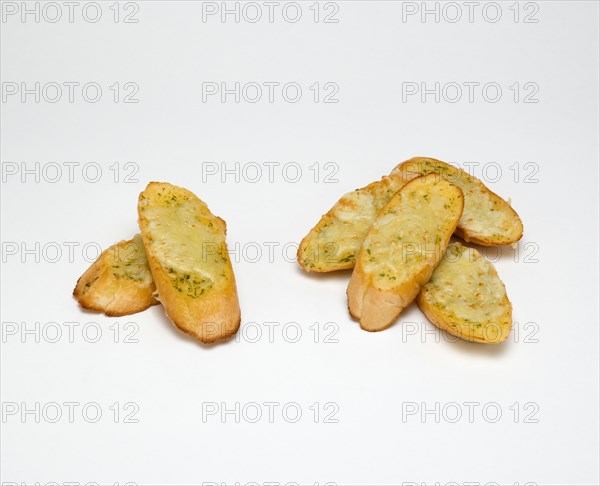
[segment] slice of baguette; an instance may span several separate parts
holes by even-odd
[[[155,287],[150,270],[140,235],[135,235],[132,240],[122,241],[108,248],[99,257],[78,280],[73,293],[82,308],[105,313],[110,316],[122,316],[140,312],[157,303],[153,295]]]
[[[240,323],[240,311],[235,279],[225,240],[226,232],[225,222],[211,213],[206,204],[188,190],[166,183],[151,182],[139,196],[138,205],[139,224],[151,271],[160,300],[168,317],[178,328],[205,343],[209,343],[224,339],[236,333]]]
[[[418,305],[432,323],[451,334],[469,341],[484,343],[498,343],[503,341],[510,335],[512,324],[512,308],[504,286],[492,264],[486,260],[474,249],[466,247],[457,242],[449,245],[444,258],[435,270],[431,279],[422,289],[417,300]]]
[[[404,308],[412,303],[423,285],[429,280],[434,269],[441,259],[463,211],[463,195],[460,189],[443,179],[433,174],[414,179],[402,187],[379,213],[368,232],[361,249],[347,290],[349,309],[352,316],[359,320],[362,328],[369,331],[380,331],[391,325]]]
[[[300,243],[297,255],[297,260],[300,266],[307,271],[324,272],[353,268],[363,241],[372,223],[380,209],[386,205],[392,196],[396,192],[405,184],[398,174],[392,174],[372,183],[367,186],[348,193],[342,196]]]
[[[488,189],[482,181],[462,170],[441,161],[430,158],[416,157],[399,164],[392,172],[406,182],[418,176],[434,173],[440,175],[450,182],[458,186],[464,193],[464,211],[455,234],[467,242],[471,242],[484,246],[510,245],[516,242],[523,236],[523,225],[521,219],[509,203]]]

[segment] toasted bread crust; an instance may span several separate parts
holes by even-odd
[[[417,304],[433,324],[453,335],[472,342],[495,344],[503,341],[510,335],[512,324],[512,307],[503,284],[492,264],[484,259],[475,249],[466,247],[457,242],[449,245],[444,258],[434,272],[430,281],[423,287],[417,299]]]
[[[208,344],[225,339],[237,332],[241,318],[235,279],[225,243],[226,228],[224,221],[213,215],[204,203],[188,190],[166,183],[151,182],[140,195],[138,203],[139,224],[151,271],[159,298],[169,319],[181,330]]]
[[[471,242],[484,246],[492,246],[509,245],[518,241],[523,236],[523,224],[516,211],[511,207],[509,203],[493,192],[480,180],[464,171],[444,162],[432,158],[416,157],[403,162],[395,167],[392,173],[398,175],[403,181],[407,182],[416,177],[432,173],[438,174],[462,189],[465,197],[465,208],[455,234],[467,242]]]
[[[435,267],[442,257],[463,210],[463,195],[460,189],[434,174],[413,179],[399,190],[378,214],[363,243],[347,291],[349,310],[352,316],[359,320],[362,328],[369,331],[379,331],[389,327],[403,310],[414,301],[421,288],[429,279]]]
[[[144,310],[158,303],[154,297],[155,286],[151,276],[142,242],[140,236],[136,235],[132,240],[124,240],[106,249],[78,280],[73,294],[82,308],[93,311],[102,312],[109,316],[121,316],[133,314]]]
[[[327,272],[353,268],[362,243],[377,213],[405,183],[398,174],[392,174],[364,187],[348,193],[341,197],[310,231],[300,243],[297,254],[297,261],[302,268],[309,272]]]

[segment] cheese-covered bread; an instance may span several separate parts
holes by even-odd
[[[431,279],[422,289],[417,300],[418,305],[432,323],[451,334],[469,341],[484,343],[498,343],[503,341],[509,336],[512,325],[512,308],[504,286],[492,264],[483,258],[475,249],[466,247],[458,243],[453,243],[448,246],[446,254],[434,272]]]
[[[206,343],[224,339],[236,333],[240,323],[240,311],[235,280],[225,241],[226,231],[225,222],[211,213],[206,204],[188,190],[166,183],[151,182],[139,196],[138,207],[139,223],[145,248],[158,295],[168,317],[180,329]]]
[[[136,313],[144,310],[157,302],[153,296],[155,288],[140,235],[136,235],[133,239],[120,242],[106,249],[78,280],[73,293],[78,302],[84,309],[102,312],[110,316],[121,316]]]
[[[488,189],[482,181],[462,170],[441,161],[430,158],[416,157],[400,164],[393,170],[392,174],[396,174],[406,182],[416,177],[430,173],[438,174],[461,189],[464,194],[464,211],[455,234],[468,242],[472,242],[484,246],[508,245],[514,243],[522,237],[523,231],[523,225],[521,219],[509,203]]]
[[[456,230],[456,235],[468,242],[473,242],[484,246],[507,245],[518,241],[523,233],[523,226],[520,218],[510,204],[488,189],[481,181],[462,170],[435,159],[418,157],[399,164],[389,176],[342,196],[300,243],[297,256],[298,264],[307,271],[324,272],[353,268],[362,243],[377,213],[404,184],[418,176],[433,173],[443,176],[462,190],[465,196],[463,215]]]
[[[372,183],[367,186],[348,193],[341,197],[301,242],[297,254],[298,264],[307,271],[324,272],[353,268],[362,243],[377,213],[401,187],[404,183],[396,173]]]
[[[460,189],[434,174],[414,179],[401,188],[378,214],[367,234],[359,253],[347,292],[350,315],[359,320],[362,328],[369,331],[379,331],[391,325],[404,308],[412,303],[422,287],[430,278],[433,271],[443,256],[450,238],[455,229],[463,210],[463,195]]]

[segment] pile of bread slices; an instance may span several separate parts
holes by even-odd
[[[390,326],[404,309],[415,300],[432,323],[454,335],[470,341],[485,343],[498,343],[508,338],[512,325],[512,308],[504,286],[492,264],[483,258],[476,249],[468,247],[457,241],[449,243],[453,234],[465,241],[484,246],[511,245],[516,243],[524,233],[521,220],[509,203],[488,189],[481,181],[462,170],[435,159],[418,157],[401,163],[387,176],[365,187],[344,195],[301,242],[298,252],[298,263],[308,272],[326,272],[354,268],[347,292],[349,311],[366,331],[380,331]]]
[[[224,221],[211,213],[206,204],[188,190],[168,183],[151,182],[138,198],[138,221],[141,234],[130,240],[120,242],[106,249],[79,279],[74,290],[74,295],[83,308],[104,313],[111,316],[121,316],[139,312],[160,301],[168,318],[181,330],[206,343],[222,340],[236,333],[240,324],[240,311],[235,279],[225,240],[226,226]]]
[[[434,159],[413,158],[397,166],[389,176],[343,196],[300,243],[297,262],[308,272],[325,272],[354,268],[348,290],[348,302],[351,315],[359,320],[363,330],[376,331],[389,327],[402,311],[415,300],[431,321],[442,329],[467,340],[488,343],[502,342],[509,335],[512,323],[512,310],[504,286],[492,265],[474,249],[449,241],[453,233],[467,242],[488,246],[515,244],[524,231],[520,218],[507,202],[489,190],[482,182],[459,169]],[[225,240],[226,226],[223,220],[212,214],[205,203],[188,190],[167,183],[151,182],[138,198],[138,221],[141,234],[108,247],[78,280],[73,294],[83,308],[115,316],[134,314],[160,302],[168,318],[180,329],[206,343],[223,340],[236,333],[240,324],[240,312],[235,279]]]

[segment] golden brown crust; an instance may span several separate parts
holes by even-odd
[[[140,195],[138,205],[139,223],[145,248],[159,298],[169,319],[182,331],[195,337],[206,344],[223,340],[235,334],[239,328],[241,317],[234,274],[224,241],[226,228],[223,220],[213,215],[202,201],[188,190],[165,183],[151,182]],[[169,239],[164,243],[172,246],[166,248],[162,247],[157,243],[156,236],[161,234],[162,227],[180,224],[176,218],[176,212],[185,210],[195,217],[187,229],[171,226],[169,230]],[[224,283],[190,291],[190,287],[177,286],[178,282],[189,282],[190,276],[203,275],[210,281],[220,281]],[[171,254],[175,254],[187,245],[194,245],[180,262],[180,266],[175,269],[168,267],[173,264],[166,261]],[[207,248],[209,244],[213,248],[218,248],[218,253],[211,253],[210,258],[217,258],[222,262],[212,267],[205,263],[208,253]],[[165,205],[163,196],[165,192],[178,198],[178,202]],[[165,209],[159,215],[152,213],[152,209],[157,207]],[[206,235],[215,237],[214,242],[203,239]],[[210,274],[217,267],[222,276]],[[179,281],[174,275],[183,275]]]
[[[464,171],[451,165],[436,159],[424,157],[415,157],[397,165],[391,173],[399,175],[406,182],[425,174],[435,173],[461,188],[465,197],[465,208],[455,234],[466,242],[470,242],[484,246],[491,246],[510,245],[520,240],[523,234],[523,225],[519,216],[509,203],[493,192],[480,180]]]
[[[462,213],[464,201],[461,190],[434,175],[430,175],[414,179],[401,188],[379,213],[368,233],[358,257],[347,291],[349,311],[353,317],[359,320],[362,328],[369,331],[380,331],[390,326],[404,309],[413,302],[422,286],[428,281],[435,267],[443,256],[445,249]],[[402,214],[419,219],[420,215],[413,210],[412,204],[419,204],[427,209],[430,226],[434,231],[422,230],[417,222],[415,235],[403,233],[406,228]],[[412,203],[417,188],[428,190],[425,202]],[[406,258],[397,259],[409,245],[415,248],[415,254]],[[381,261],[380,256],[388,251],[389,261]],[[398,240],[405,236],[401,249],[398,245]],[[428,242],[436,242],[432,252]],[[381,272],[386,266],[389,270],[389,275]],[[395,235],[401,232],[403,237]]]
[[[158,303],[154,297],[155,286],[152,280],[140,237],[136,236],[131,240],[124,240],[106,249],[78,280],[73,294],[82,308],[93,311],[102,312],[109,316],[121,316],[133,314],[144,310]]]

